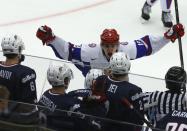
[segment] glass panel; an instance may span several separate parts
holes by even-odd
[[[144,127],[139,125],[135,125],[130,123],[104,118],[73,112],[61,110],[55,110],[55,113],[48,113],[51,114],[47,116],[42,113],[49,109],[47,109],[44,107],[22,103],[14,102],[10,101],[9,106],[10,112],[0,113],[0,129],[7,131],[16,130],[22,131],[22,130],[26,131],[35,130],[42,130],[51,131],[48,128],[52,122],[45,122],[49,120],[55,121],[60,128],[64,128],[63,125],[67,126],[70,131],[74,128],[74,124],[77,126],[85,126],[89,129],[102,128],[109,126],[116,128],[127,126],[134,127]],[[47,69],[50,64],[55,64],[55,63],[59,64],[65,62],[70,66],[74,73],[74,80],[71,81],[69,88],[66,92],[77,89],[82,89],[84,84],[84,78],[79,70],[70,62],[60,60],[43,58],[39,57],[26,55],[26,59],[22,64],[28,66],[32,68],[36,71],[37,77],[36,83],[37,85],[37,92],[38,100],[45,91],[51,87],[48,82],[46,76]],[[166,80],[152,77],[129,73],[129,78],[130,82],[135,84],[142,88],[143,92],[149,92],[157,90],[160,91],[165,91],[166,89],[165,81]],[[36,112],[28,112],[24,110],[31,109],[41,109],[35,113]],[[1,51],[0,54],[0,59],[3,60],[4,58]],[[18,110],[18,107],[21,107],[21,110]],[[65,130],[61,129],[59,130]]]
[[[122,121],[120,121],[104,118],[94,116],[86,114],[81,113],[62,110],[56,109],[53,113],[51,112],[46,108],[42,106],[36,105],[32,105],[13,101],[9,101],[9,110],[5,110],[0,112],[0,130],[3,131],[52,131],[56,130],[65,131],[75,131],[81,129],[81,128],[87,131],[103,131],[110,126],[110,128],[114,128],[116,131],[116,129],[130,127],[142,129],[148,129],[148,127],[134,124]],[[154,131],[160,131],[162,130],[154,129]],[[28,109],[30,109],[33,111],[28,111]],[[146,131],[151,131],[151,129],[150,129]]]

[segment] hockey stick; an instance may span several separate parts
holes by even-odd
[[[122,102],[135,112],[141,120],[145,123],[146,123],[149,128],[153,128],[153,126],[149,121],[145,119],[143,115],[137,110],[136,110],[132,104],[127,100],[129,99],[124,98],[123,97]]]
[[[180,37],[178,37],[179,50],[180,56],[181,66],[184,70],[184,66],[183,55],[182,46],[182,42]],[[175,11],[176,17],[176,22],[178,25],[179,21],[179,17],[178,4],[177,0],[174,0]]]

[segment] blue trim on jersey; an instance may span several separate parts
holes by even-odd
[[[168,9],[170,9],[171,4],[172,0],[166,0],[167,8]]]
[[[141,38],[145,43],[145,45],[146,43],[148,47],[146,55],[148,56],[149,55],[152,53],[152,49],[149,37],[147,34],[146,36],[145,36]]]
[[[84,66],[84,67],[79,64],[74,64],[82,73],[84,76],[85,77],[88,72],[91,68],[90,63],[88,62],[83,62]]]
[[[81,58],[81,48],[78,48],[72,47],[72,52],[70,54],[72,55],[72,59],[73,59],[77,60],[82,61]]]
[[[91,69],[90,62],[83,62],[84,66],[84,70],[83,68],[82,72],[85,77],[86,75],[89,71]]]
[[[55,54],[58,58],[63,59],[63,57],[61,57],[59,53],[57,51],[52,44],[47,45],[50,46],[53,50]]]
[[[151,0],[151,3],[154,4],[154,2],[157,0]]]
[[[69,50],[68,48],[69,52],[68,61],[72,61],[72,53],[71,53],[74,45],[71,43],[69,43]]]
[[[79,47],[75,47],[74,44],[69,43],[69,50],[68,48],[69,52],[68,61],[72,61],[72,59],[78,60],[78,61],[82,62],[81,57],[81,48]],[[90,66],[90,62],[83,62],[83,65],[85,66],[83,66],[79,64],[74,64],[82,73],[85,77],[86,75],[91,68]],[[48,45],[52,48],[56,56],[61,59],[65,59],[64,58],[60,56],[60,55],[57,51],[52,44]]]
[[[83,69],[83,67],[79,64],[74,64],[81,72]]]
[[[141,57],[146,56],[147,49],[146,48],[143,42],[139,40],[135,40],[137,50],[137,54],[136,58],[140,58]]]

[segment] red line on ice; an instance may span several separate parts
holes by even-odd
[[[3,27],[13,25],[25,23],[39,20],[44,19],[45,19],[58,16],[65,15],[77,12],[83,10],[91,8],[104,4],[108,3],[114,0],[103,0],[105,1],[101,1],[97,3],[95,3],[88,5],[73,9],[62,12],[57,13],[44,16],[34,18],[22,20],[15,21],[11,22],[3,23],[1,24],[0,22],[0,27]]]

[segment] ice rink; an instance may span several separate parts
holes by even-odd
[[[37,39],[35,35],[38,27],[42,25],[47,25],[51,27],[56,35],[61,37],[68,41],[76,44],[97,43],[99,44],[100,40],[100,35],[103,29],[108,28],[113,28],[117,29],[120,35],[120,41],[128,41],[136,39],[148,34],[153,35],[162,35],[167,30],[163,26],[161,20],[161,14],[160,1],[153,7],[150,22],[142,24],[140,21],[141,9],[144,3],[144,0],[138,0],[134,1],[130,0],[29,0],[0,0],[1,4],[0,13],[0,39],[8,33],[15,33],[19,35],[23,38],[26,48],[23,53],[27,55],[25,64],[36,69],[37,75],[37,85],[38,97],[46,88],[46,70],[49,64],[52,63],[52,59],[59,60],[55,56],[51,48],[42,45],[41,41]],[[132,62],[131,73],[139,74],[159,78],[164,78],[165,73],[170,67],[175,65],[180,66],[180,62],[178,42],[177,39],[175,43],[170,43],[154,55],[131,61]],[[74,72],[74,80],[71,82],[69,90],[80,88],[83,88],[84,83],[84,79],[80,71],[71,64],[70,65]],[[179,14],[181,23],[185,26],[187,26],[187,19],[186,15],[187,9],[187,0],[179,0]],[[183,56],[185,69],[187,69],[187,39],[186,35],[182,38]],[[174,0],[172,6],[172,14],[175,22]],[[50,58],[48,59],[43,59],[38,57]],[[157,90],[159,87],[154,86]],[[36,57],[29,57],[31,56],[38,56]]]

